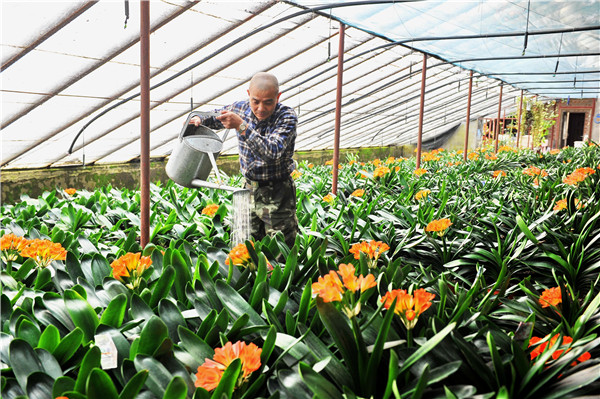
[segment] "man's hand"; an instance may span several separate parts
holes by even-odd
[[[237,130],[244,120],[238,115],[230,111],[222,110],[220,116],[215,118],[220,121],[226,129],[235,129]]]
[[[193,116],[190,120],[189,123],[191,126],[192,124],[197,127],[202,124],[202,123],[201,119],[197,116]]]

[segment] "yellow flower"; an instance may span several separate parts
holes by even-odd
[[[434,220],[429,223],[425,229],[426,232],[433,232],[437,233],[441,236],[443,236],[447,229],[452,225],[451,221],[447,218],[442,218],[444,219]]]
[[[129,253],[129,252],[110,263],[113,270],[113,278],[114,278],[124,284],[131,289],[137,289],[141,283],[144,272],[149,268],[152,263],[151,257],[141,256],[141,253]]]
[[[202,209],[201,214],[213,217],[219,208],[219,205],[217,204],[210,204],[208,205]]]
[[[390,309],[390,308],[395,298],[396,302],[394,309],[393,309],[396,314],[400,316],[403,323],[408,330],[412,329],[416,324],[418,317],[432,305],[431,301],[435,298],[435,295],[430,293],[423,289],[417,289],[414,293],[414,295],[408,294],[406,290],[400,289],[388,291],[381,299],[381,302],[383,302],[386,309]]]
[[[382,166],[377,166],[373,174],[374,179],[375,178],[379,178],[382,177],[391,172],[391,171],[388,167]]]
[[[333,161],[334,163],[333,159],[327,161],[326,160],[325,165],[333,165]]]
[[[427,173],[427,170],[422,168],[419,168],[414,171],[414,174],[418,176],[422,176],[423,174]]]
[[[428,189],[424,189],[417,192],[414,197],[417,200],[419,200],[427,198],[427,196],[432,192]]]
[[[563,210],[567,208],[567,203],[566,199],[561,199],[556,202],[556,204],[553,209],[555,211],[559,211]]]
[[[323,197],[323,201],[324,201],[328,203],[333,203],[334,199],[335,199],[334,195],[330,193]]]
[[[44,268],[50,265],[53,260],[65,260],[66,258],[67,252],[60,243],[55,243],[49,240],[40,239],[29,240],[27,247],[26,245],[21,251],[21,256],[25,257],[29,257],[33,259],[38,267]]]
[[[242,384],[248,380],[251,373],[259,369],[261,365],[260,357],[263,350],[253,343],[247,344],[241,340],[234,343],[228,342],[222,348],[216,348],[212,359],[206,358],[204,363],[197,369],[195,387],[201,387],[209,391],[213,390],[218,386],[224,372],[233,360],[240,358],[241,363],[241,372],[234,388],[239,388]]]
[[[364,195],[365,191],[364,189],[357,189],[352,192],[351,196],[360,197],[362,197]]]
[[[1,259],[5,262],[13,261],[18,259],[19,253],[29,244],[30,240],[23,238],[25,237],[16,236],[11,233],[3,235],[0,239],[0,243]]]

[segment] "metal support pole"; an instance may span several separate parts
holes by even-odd
[[[523,95],[523,90],[521,90],[520,101],[519,105],[518,118],[517,137],[516,146],[518,150],[520,147],[520,139],[521,119],[522,115]]]
[[[140,241],[142,249],[148,244],[149,238],[149,177],[150,173],[149,168],[150,164],[149,160],[150,144],[150,120],[149,116],[150,110],[150,89],[149,44],[149,27],[150,23],[149,10],[150,5],[149,0],[140,0],[140,84],[141,100],[140,104],[141,108],[141,129],[140,133],[141,139],[140,166],[140,218],[141,222]]]
[[[499,102],[496,128],[495,151],[493,152],[497,153],[498,151],[500,124],[501,111],[502,103],[502,99],[503,83],[501,83],[500,86]]]
[[[419,119],[418,132],[417,143],[416,166],[417,169],[420,168],[421,155],[422,139],[423,123],[424,111],[425,89],[426,76],[427,62],[427,54],[423,54],[422,70],[421,85],[421,93],[419,115]]]
[[[340,140],[341,113],[342,99],[343,69],[344,48],[345,24],[340,23],[338,56],[337,77],[336,100],[335,117],[334,140],[333,165],[332,193],[337,194],[338,178],[339,150]]]
[[[469,83],[468,94],[467,111],[465,127],[465,141],[464,145],[463,158],[466,163],[467,157],[469,137],[470,117],[471,108],[472,90],[473,75],[473,71],[470,71]]]

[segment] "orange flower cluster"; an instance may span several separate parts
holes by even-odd
[[[446,231],[452,224],[452,222],[447,218],[442,218],[444,219],[434,220],[429,223],[428,224],[425,229],[426,232],[433,232],[438,234],[442,237]]]
[[[232,248],[226,260],[226,265],[230,265],[230,263],[236,266],[248,267],[252,270],[255,268],[245,243],[241,243]],[[255,243],[251,242],[253,248]]]
[[[380,255],[384,252],[388,251],[391,248],[385,243],[373,240],[367,241],[363,241],[359,243],[353,244],[349,251],[350,253],[354,254],[354,259],[360,259],[360,252],[363,252],[369,259],[369,268],[373,268],[376,267],[377,261]]]
[[[391,156],[387,158],[385,162],[386,164],[390,164],[395,162],[396,161],[395,157]]]
[[[562,181],[566,184],[575,186],[586,178],[587,176],[595,173],[594,169],[587,167],[583,168],[579,168],[570,174],[565,177]]]
[[[30,240],[23,238],[25,237],[16,236],[11,233],[3,235],[0,239],[0,243],[1,259],[5,262],[13,261],[18,259],[20,252],[29,244]]]
[[[427,174],[427,170],[422,168],[419,168],[414,171],[414,173],[415,175],[420,177],[421,176],[425,174],[426,172]]]
[[[556,202],[556,204],[553,209],[555,211],[559,211],[563,210],[567,208],[567,203],[566,199],[561,199]]]
[[[431,192],[429,189],[424,189],[417,192],[414,197],[417,200],[421,200],[427,198],[428,196]]]
[[[355,271],[355,267],[351,264],[339,264],[338,272],[330,271],[327,275],[319,277],[317,282],[312,284],[312,293],[322,298],[323,302],[339,302],[346,298],[345,293],[348,292],[352,294],[360,290],[361,294],[368,289],[376,286],[375,275],[369,274],[364,278],[362,274],[356,278]],[[355,304],[353,300],[351,303],[344,303],[343,310],[349,318],[357,315],[360,311],[360,301]]]
[[[493,178],[497,178],[498,176],[503,177],[507,175],[505,171],[499,170],[497,170],[493,172]]]
[[[113,277],[131,289],[137,289],[141,283],[144,272],[149,268],[152,263],[151,257],[141,256],[141,253],[127,253],[117,259],[116,259],[111,263],[111,267],[113,270]]]
[[[381,160],[378,158],[376,158],[376,159],[372,161],[372,164],[377,167],[378,166],[381,164]]]
[[[548,341],[548,336],[543,338],[532,336],[529,342],[528,348],[537,345],[530,354],[531,361],[532,360],[541,355],[548,347],[553,347],[560,336],[560,334],[556,334]],[[577,358],[577,361],[572,362],[571,365],[574,366],[579,362],[583,362],[591,358],[590,352],[586,352]],[[564,349],[559,349],[554,351],[551,356],[553,360],[557,359],[564,353],[569,352],[571,348],[570,348],[565,351]],[[573,340],[570,336],[563,336],[562,339],[561,346],[567,346],[572,344]]]
[[[468,155],[468,159],[471,160],[478,160],[479,158],[479,154],[478,154],[474,152],[470,152]]]
[[[407,293],[407,291],[402,289],[397,289],[388,292],[381,298],[381,302],[383,302],[386,309],[390,308],[394,300],[396,299],[396,303],[394,308],[394,312],[401,317],[402,322],[408,330],[413,329],[420,315],[432,305],[431,301],[435,298],[434,294],[428,292],[424,289],[417,289],[413,295]]]
[[[293,172],[292,170],[291,176],[294,180],[298,179],[302,174],[301,172],[296,169]]]
[[[69,195],[73,195],[75,194],[77,190],[74,188],[68,188],[64,190],[65,193]]]
[[[329,203],[333,203],[334,199],[335,199],[334,195],[330,193],[323,197],[323,201]]]
[[[503,152],[515,152],[516,154],[517,150],[515,148],[508,146],[504,145],[506,146],[500,146],[498,150],[498,153]]]
[[[560,286],[544,290],[539,300],[541,307],[544,308],[552,306],[556,306],[563,302],[562,301]]]
[[[497,155],[493,154],[485,154],[485,158],[489,160],[496,160],[498,159]]]
[[[204,363],[199,367],[196,376],[195,386],[203,388],[209,391],[214,390],[220,383],[223,373],[234,360],[239,358],[241,362],[241,373],[236,385],[237,388],[248,379],[251,373],[259,369],[261,365],[260,357],[262,349],[253,343],[247,344],[241,340],[234,343],[228,342],[222,348],[216,348],[212,359],[206,358]]]
[[[380,178],[391,172],[391,171],[388,167],[382,166],[377,166],[373,173],[373,177],[376,178]]]
[[[364,195],[365,191],[364,189],[355,189],[351,194],[351,196],[358,197],[362,197]]]
[[[437,154],[439,152],[436,150],[434,150],[430,152],[426,152],[422,153],[422,158],[423,162],[437,161],[441,159]]]
[[[66,258],[67,252],[60,243],[55,243],[49,240],[41,239],[29,240],[28,244],[21,251],[21,256],[25,257],[29,257],[33,259],[38,267],[44,268],[50,265],[53,260],[65,260]]]
[[[208,205],[202,209],[201,214],[206,215],[211,217],[215,215],[215,214],[219,208],[219,205],[217,204],[210,204]]]
[[[556,155],[560,153],[560,150],[558,149],[551,149],[549,152],[550,155]]]
[[[534,166],[529,166],[531,167],[525,168],[522,173],[531,176],[536,176],[547,177],[548,173],[546,171]]]

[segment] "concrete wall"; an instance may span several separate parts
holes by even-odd
[[[118,188],[139,189],[140,169],[139,163],[130,163],[128,164],[68,167],[47,169],[10,170],[3,170],[0,174],[1,203],[14,203],[19,201],[23,194],[35,198],[44,192],[55,189],[62,190],[69,188],[84,189],[92,191],[99,187],[110,185]],[[366,161],[378,158],[384,159],[390,156],[399,157],[407,157],[414,156],[414,147],[410,146],[400,147],[390,146],[340,150],[340,162],[346,162],[346,154],[357,154],[360,160]],[[323,164],[334,156],[332,150],[297,152],[294,157],[299,163],[303,160],[317,164]],[[239,161],[237,156],[221,156],[217,161],[218,169],[230,175],[239,174]],[[159,182],[167,182],[169,179],[165,171],[166,161],[152,161],[150,168],[150,181],[154,183]]]

